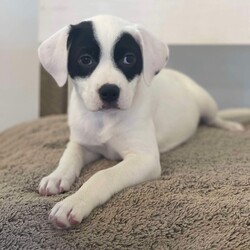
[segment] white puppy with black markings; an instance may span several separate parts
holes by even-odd
[[[49,175],[41,180],[39,187],[40,195],[52,195],[68,191],[85,165],[102,157],[113,160],[123,160],[111,168],[100,171],[94,175],[75,193],[55,205],[50,213],[49,220],[58,228],[65,228],[80,223],[94,208],[108,200],[111,196],[125,188],[149,180],[160,177],[161,172],[160,153],[165,152],[183,143],[194,134],[201,120],[209,125],[234,131],[244,130],[241,124],[223,120],[218,112],[216,103],[207,92],[188,77],[176,71],[163,69],[168,59],[168,47],[153,36],[142,27],[111,16],[97,16],[77,24],[65,27],[43,42],[39,48],[39,57],[42,65],[54,78],[59,86],[63,86],[68,79],[73,87],[70,100],[68,114],[68,121],[70,129],[70,140],[57,168]],[[239,112],[250,114],[249,110],[244,110]]]

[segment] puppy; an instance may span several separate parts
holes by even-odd
[[[49,218],[50,222],[57,228],[66,228],[79,223],[96,207],[107,201],[111,196],[125,188],[145,181],[155,179],[161,175],[160,154],[177,146],[189,139],[195,132],[201,119],[207,125],[234,131],[243,131],[242,124],[223,120],[219,115],[216,103],[208,93],[187,76],[172,70],[163,69],[167,62],[169,55],[167,46],[157,39],[142,27],[115,17],[102,15],[88,19],[76,25],[70,25],[63,28],[41,44],[39,48],[39,57],[42,65],[54,78],[59,86],[63,86],[67,79],[73,85],[68,112],[68,122],[70,130],[70,140],[57,168],[49,175],[41,180],[38,191],[42,195],[52,195],[68,191],[85,165],[104,157],[108,159],[122,161],[113,167],[100,171],[91,177],[77,192],[56,204],[51,211]]]

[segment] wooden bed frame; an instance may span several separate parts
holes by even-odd
[[[67,112],[68,89],[68,84],[65,84],[62,88],[58,87],[58,86],[53,78],[44,70],[42,66],[40,66],[40,116],[45,116],[55,114],[62,114]]]

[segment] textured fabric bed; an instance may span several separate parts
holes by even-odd
[[[162,177],[125,190],[117,194],[106,204],[94,210],[91,214],[81,225],[69,230],[55,230],[47,221],[48,212],[55,203],[73,192],[96,171],[112,166],[115,162],[102,160],[85,168],[80,178],[69,193],[48,197],[39,196],[36,189],[42,176],[46,175],[55,168],[68,140],[68,132],[65,115],[45,118],[9,129],[0,135],[0,249],[150,249],[250,249],[250,123],[246,124],[247,130],[242,133],[233,133],[213,128],[201,127],[193,138],[178,148],[162,155]]]

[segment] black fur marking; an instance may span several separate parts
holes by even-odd
[[[90,76],[97,66],[100,60],[101,53],[100,48],[96,39],[94,33],[93,25],[91,21],[85,21],[75,25],[71,25],[71,29],[70,29],[67,43],[68,53],[68,71],[71,78],[80,77],[86,77]]]
[[[140,47],[136,41],[133,37],[133,36],[128,33],[122,33],[118,40],[117,41],[114,48],[114,60],[117,67],[117,68],[121,70],[126,77],[128,81],[131,81],[136,75],[140,75],[142,71],[143,67],[142,53]],[[128,63],[123,63],[125,62],[130,62]],[[135,58],[130,58],[133,57]]]

